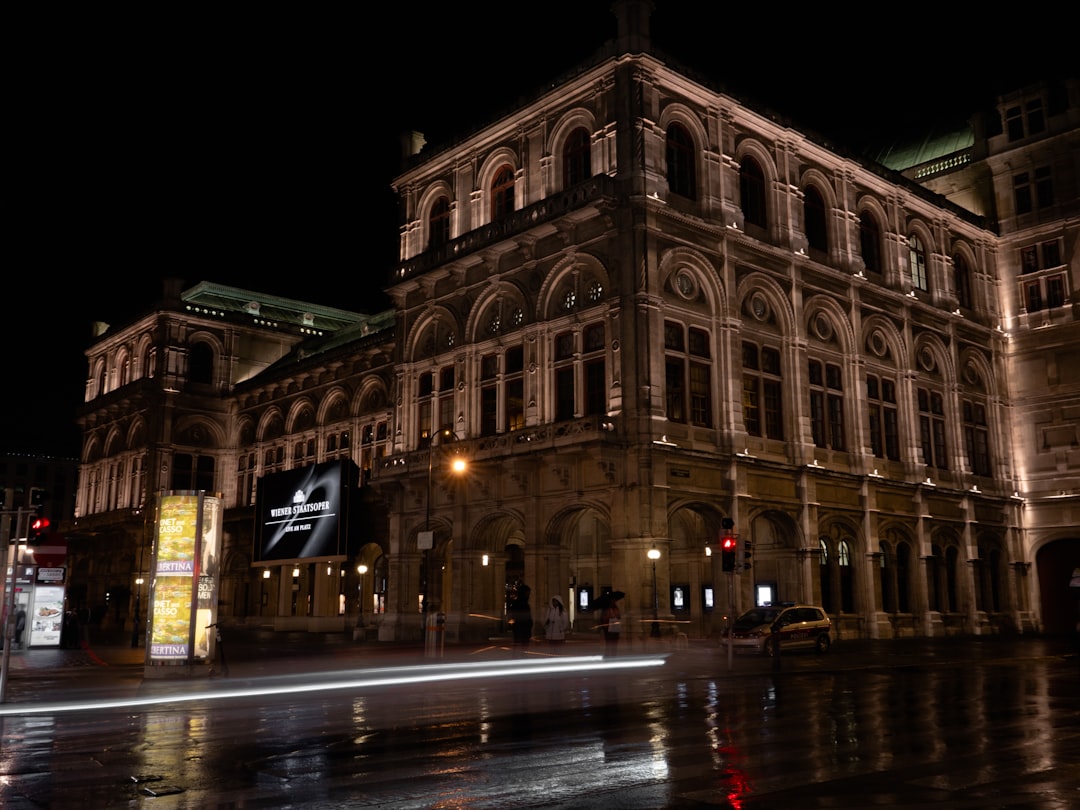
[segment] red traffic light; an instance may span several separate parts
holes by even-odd
[[[723,538],[722,545],[722,549],[725,551],[729,551],[734,552],[736,548],[736,539],[732,536],[728,535]]]
[[[33,538],[39,536],[48,532],[50,528],[50,519],[42,517],[38,517],[31,523],[30,530],[30,534]]]

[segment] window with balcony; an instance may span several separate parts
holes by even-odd
[[[496,221],[505,217],[514,211],[515,202],[514,197],[514,172],[512,167],[508,165],[497,170],[491,185],[491,221]]]
[[[826,204],[820,192],[815,186],[809,185],[804,192],[804,221],[805,233],[810,249],[823,253],[828,252]]]
[[[592,176],[589,132],[583,126],[573,130],[566,139],[563,151],[563,176],[564,188],[570,188],[582,182]]]
[[[667,178],[669,190],[673,193],[689,199],[696,199],[696,171],[695,148],[692,136],[685,127],[678,123],[673,123],[668,128],[666,135]]]
[[[745,157],[740,166],[740,200],[745,223],[762,228],[767,228],[766,184],[764,172],[758,162],[753,157]]]
[[[869,212],[864,211],[859,214],[860,240],[860,249],[865,269],[870,273],[881,274],[883,265],[881,229],[875,216]]]
[[[444,196],[438,198],[432,206],[429,213],[428,232],[428,249],[436,248],[447,243],[450,238],[450,217],[451,213],[450,200]]]
[[[912,288],[923,291],[928,290],[927,262],[926,250],[920,238],[915,234],[911,234],[908,239],[909,268]]]

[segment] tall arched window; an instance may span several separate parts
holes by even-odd
[[[514,211],[514,171],[508,164],[497,171],[491,184],[491,218],[494,222]]]
[[[190,350],[188,376],[189,382],[200,384],[209,384],[213,382],[213,350],[208,344],[201,342],[193,345]]]
[[[926,261],[926,250],[920,238],[915,234],[910,234],[908,241],[910,275],[913,288],[924,291],[928,290],[927,266]]]
[[[835,612],[833,605],[832,588],[831,562],[826,538],[822,537],[819,541],[820,556],[819,561],[819,566],[821,601],[821,605],[826,612],[831,614]]]
[[[868,212],[864,211],[859,215],[860,237],[860,248],[865,270],[879,275],[883,269],[882,254],[882,241],[880,227],[875,217]]]
[[[804,197],[804,215],[806,235],[810,249],[825,253],[828,249],[826,208],[824,199],[816,187],[811,185],[807,187]]]
[[[668,127],[666,141],[667,179],[670,192],[691,199],[696,199],[696,180],[695,149],[693,140],[686,128],[676,122]]]
[[[954,284],[959,308],[972,309],[971,273],[970,269],[962,254],[956,254],[953,258]]]
[[[902,613],[911,613],[910,588],[911,562],[911,549],[908,544],[902,542],[897,545],[896,552],[897,584],[897,603],[898,611]]]
[[[763,228],[767,227],[767,216],[765,178],[763,170],[757,161],[751,157],[745,157],[740,166],[740,186],[741,206],[745,223]]]
[[[839,571],[839,578],[841,602],[841,610],[845,613],[855,613],[854,598],[854,577],[849,543],[845,540],[841,540],[838,544],[837,560]]]
[[[450,235],[450,200],[444,196],[436,200],[430,210],[428,228],[428,249],[439,247],[449,241]]]
[[[564,188],[569,188],[578,184],[592,176],[591,168],[590,137],[588,131],[582,126],[572,131],[567,138],[564,145],[563,158],[563,178]]]

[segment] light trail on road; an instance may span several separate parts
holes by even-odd
[[[423,665],[365,670],[359,677],[355,671],[324,672],[319,675],[326,680],[257,685],[240,688],[225,688],[209,691],[117,699],[106,699],[0,706],[0,717],[7,717],[124,708],[154,707],[181,703],[319,692],[465,680],[516,677],[528,675],[579,673],[663,666],[667,655],[612,658],[597,656],[555,657],[539,659]]]

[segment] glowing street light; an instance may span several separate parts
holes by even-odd
[[[431,502],[435,448],[448,438],[453,438],[454,434],[447,428],[433,434],[428,453],[428,469],[423,543],[420,543],[424,553],[423,567],[422,612],[424,616],[425,656],[437,656],[436,631],[437,617],[432,609],[429,591],[431,584],[431,557],[435,538],[431,529]],[[450,471],[457,475],[463,474],[467,468],[467,463],[463,457],[455,455],[450,464]]]
[[[653,546],[648,552],[647,555],[652,562],[653,594],[653,620],[651,630],[651,637],[656,638],[660,638],[660,632],[658,618],[658,596],[656,572],[656,561],[661,557],[661,552]]]

